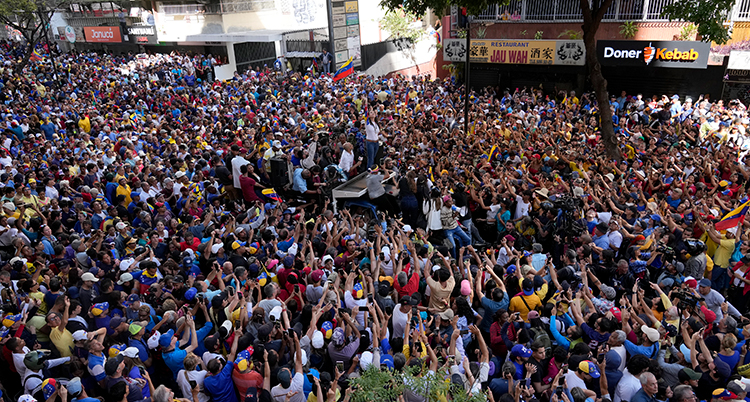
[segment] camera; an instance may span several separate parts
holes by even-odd
[[[694,295],[684,291],[679,291],[675,295],[678,299],[677,307],[681,310],[690,309],[694,308],[699,302],[704,300],[703,298],[699,298]]]
[[[671,247],[661,244],[659,244],[656,249],[656,251],[662,253],[665,259],[665,261],[670,261],[674,259],[675,255],[675,250]]]

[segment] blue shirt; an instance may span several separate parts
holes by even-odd
[[[204,380],[204,389],[209,392],[214,402],[238,402],[231,374],[234,366],[234,362],[228,361],[219,374],[206,376]]]
[[[303,168],[297,168],[294,173],[293,180],[293,190],[303,193],[308,190],[306,181],[302,176]]]
[[[88,370],[91,375],[98,381],[103,380],[106,376],[104,368],[105,361],[106,359],[103,354],[99,356],[90,353],[88,359]]]
[[[639,354],[643,355],[649,358],[655,358],[658,354],[659,348],[659,344],[657,343],[649,347],[638,345],[636,345],[627,339],[624,343],[624,346],[627,352],[632,356]]]
[[[480,329],[484,332],[489,332],[493,321],[494,321],[493,317],[496,312],[501,309],[507,309],[509,305],[509,298],[507,292],[503,292],[504,294],[503,299],[498,302],[488,298],[484,296],[481,300],[481,304],[485,309],[485,314],[481,323],[480,324]]]
[[[177,347],[173,351],[167,352],[163,352],[163,359],[168,367],[173,371],[173,377],[175,380],[177,375],[180,370],[184,369],[183,359],[188,355],[186,351]]]

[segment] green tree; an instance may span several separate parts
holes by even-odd
[[[613,126],[612,113],[609,103],[609,96],[607,90],[607,83],[602,74],[596,51],[596,42],[595,35],[606,12],[614,0],[580,0],[583,19],[582,29],[584,42],[586,49],[586,62],[592,86],[596,93],[597,102],[599,106],[600,124],[600,130],[603,142],[609,156],[620,160],[622,156],[619,150]],[[461,7],[466,7],[469,14],[477,14],[489,6],[495,4],[507,4],[509,1],[465,0],[411,0],[407,2],[400,0],[381,0],[381,5],[386,8],[395,9],[403,7],[416,14],[421,15],[430,7],[437,15],[443,15],[450,5],[455,5]]]
[[[19,31],[28,46],[27,51],[21,63],[17,64],[16,69],[19,73],[25,67],[36,45],[48,34],[49,26],[49,22],[56,9],[61,7],[69,0],[0,0],[0,23],[7,25]]]
[[[731,38],[731,34],[728,26],[723,23],[728,20],[736,0],[701,0],[697,1],[684,1],[671,3],[664,7],[662,15],[671,20],[678,20],[690,22],[697,26],[697,32],[703,42],[714,42],[718,44],[726,44]]]

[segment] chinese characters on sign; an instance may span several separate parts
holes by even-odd
[[[585,65],[585,48],[582,41],[576,40],[545,41],[541,40],[522,41],[504,40],[472,40],[468,52],[471,62],[509,64],[563,65]],[[465,39],[447,39],[444,45],[444,61],[465,61]]]

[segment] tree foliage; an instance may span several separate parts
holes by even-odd
[[[4,24],[18,30],[29,46],[23,62],[18,64],[18,70],[22,69],[27,62],[37,43],[48,34],[49,22],[56,9],[62,7],[70,1],[68,0],[0,0],[0,23]]]
[[[728,20],[735,0],[702,0],[698,1],[688,1],[674,2],[666,6],[661,15],[672,20],[679,20],[691,22],[697,26],[697,32],[705,42],[714,42],[718,44],[726,44],[731,38],[731,34],[728,26],[723,23]]]
[[[470,394],[463,389],[458,388],[444,379],[447,375],[447,370],[441,367],[435,375],[428,374],[426,368],[422,368],[421,373],[419,368],[406,367],[403,372],[397,372],[379,369],[373,365],[366,370],[362,372],[360,377],[349,379],[349,385],[352,389],[351,398],[352,402],[385,402],[396,401],[399,395],[403,393],[407,383],[410,390],[425,397],[430,401],[438,401],[450,393],[454,402],[478,402],[488,400],[484,394]]]
[[[509,0],[492,1],[490,0],[411,0],[407,1],[401,0],[381,0],[381,6],[386,9],[395,10],[402,7],[415,15],[423,15],[430,8],[437,16],[442,16],[448,12],[451,5],[456,5],[459,7],[466,7],[469,15],[475,15],[486,9],[490,5],[498,4],[502,5],[507,4]]]
[[[395,38],[403,38],[408,39],[412,42],[417,42],[425,35],[425,31],[419,27],[414,27],[412,23],[420,18],[415,14],[402,8],[398,9],[388,10],[379,22],[382,29],[387,31]]]

